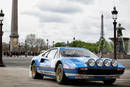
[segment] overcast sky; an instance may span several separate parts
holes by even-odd
[[[20,42],[24,42],[26,35],[31,34],[36,34],[36,36],[45,39],[49,39],[50,43],[54,40],[55,42],[59,42],[63,41],[66,42],[67,40],[72,41],[73,36],[74,37],[78,40],[82,40],[88,42],[95,42],[99,40],[101,27],[101,15],[103,12],[104,16],[104,25],[105,37],[106,39],[113,36],[113,26],[112,21],[113,23],[112,16],[111,12],[113,9],[114,4],[116,6],[118,11],[119,11],[118,18],[118,23],[121,23],[124,28],[126,28],[126,29],[123,33],[125,37],[130,37],[130,15],[129,17],[130,11],[130,0],[19,0],[18,3],[18,7],[19,13],[18,11],[19,19],[19,28],[18,28],[20,39],[19,37]],[[11,27],[11,16],[12,4],[12,0],[0,0],[0,9],[3,9],[5,16],[3,30],[4,31],[3,40],[5,42],[9,42],[9,38]]]

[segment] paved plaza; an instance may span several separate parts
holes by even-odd
[[[50,78],[47,78],[47,77],[43,80],[35,80],[30,78],[29,75],[29,71],[28,66],[30,63],[30,61],[32,57],[26,57],[28,58],[22,57],[20,57],[16,58],[18,57],[13,58],[3,57],[4,61],[7,66],[2,68],[1,66],[0,69],[0,87],[130,87],[130,77],[129,73],[130,75],[129,61],[130,61],[129,59],[123,60],[118,60],[120,61],[127,66],[127,68],[124,74],[125,75],[122,75],[120,79],[116,79],[118,80],[114,83],[114,85],[109,86],[105,85],[101,82],[89,82],[87,81],[83,82],[71,81],[65,84],[61,85],[57,84],[57,83],[54,79]]]
[[[3,59],[3,60],[7,67],[8,66],[16,66],[14,67],[18,66],[17,67],[19,66],[24,67],[28,67],[30,64],[30,62],[33,57],[33,56],[24,57],[26,56],[13,57],[8,57],[4,56]],[[123,63],[124,67],[125,65],[127,69],[130,69],[130,59],[118,59],[119,63],[120,61],[122,65]]]

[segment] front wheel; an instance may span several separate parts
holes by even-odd
[[[117,79],[112,79],[110,80],[106,80],[102,81],[104,82],[104,84],[108,85],[112,85],[116,80]]]
[[[31,72],[32,76],[32,78],[35,79],[43,79],[43,76],[39,73],[37,71],[36,64],[34,62],[31,67],[32,74]]]
[[[66,77],[63,70],[62,64],[59,64],[57,68],[56,69],[56,80],[59,84],[63,83],[66,79]]]

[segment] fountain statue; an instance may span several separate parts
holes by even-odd
[[[116,43],[117,43],[116,47],[117,51],[117,57],[120,58],[128,58],[127,51],[128,53],[128,48],[126,43],[128,43],[130,39],[126,37],[123,37],[123,35],[122,31],[126,29],[122,27],[120,23],[119,24],[117,28],[116,27],[117,35],[117,39],[116,37],[117,41]],[[114,38],[108,38],[112,40],[113,43],[114,39]]]
[[[125,28],[121,27],[121,24],[119,22],[119,26],[115,29],[117,29],[117,52],[120,54],[124,55],[126,53],[125,48],[123,37],[122,29],[123,30],[125,30]]]
[[[129,38],[128,45],[127,55],[130,55],[130,40]]]

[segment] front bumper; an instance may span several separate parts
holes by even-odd
[[[65,76],[66,74],[67,78],[72,79],[81,79],[94,80],[98,81],[102,80],[113,79],[120,78],[120,74],[114,75],[90,75],[78,74],[66,73]]]
[[[66,76],[70,79],[81,79],[96,80],[102,80],[111,79],[120,78],[120,74],[121,76],[124,72],[124,69],[120,70],[121,69],[92,69],[82,70],[78,69],[77,72],[72,72],[74,71],[65,73]]]
[[[124,69],[88,69],[83,71],[79,69],[78,72],[78,74],[93,75],[112,75],[123,74],[124,73]]]

